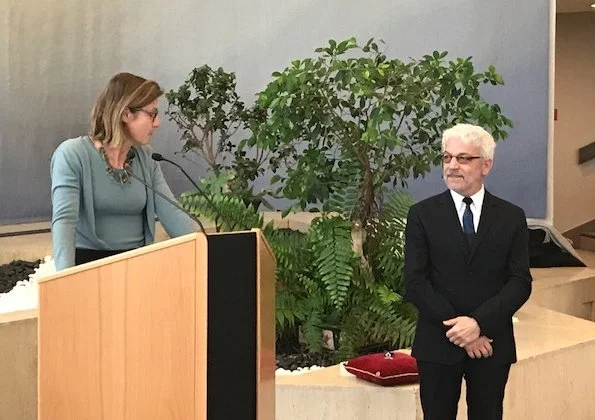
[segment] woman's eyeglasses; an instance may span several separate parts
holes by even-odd
[[[154,122],[159,112],[157,109],[153,110],[146,110],[142,108],[131,108],[131,111],[136,112],[142,112],[149,116],[151,118],[152,122]]]

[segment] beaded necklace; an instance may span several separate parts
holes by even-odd
[[[123,166],[124,169],[117,169],[112,166],[107,155],[103,146],[102,146],[97,150],[104,160],[106,164],[106,171],[109,176],[111,176],[114,181],[122,185],[129,182],[129,177],[126,168],[131,166],[132,161],[134,157],[134,153],[129,152]]]

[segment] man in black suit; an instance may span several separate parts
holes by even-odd
[[[417,307],[419,316],[412,352],[418,363],[422,409],[426,420],[455,420],[462,379],[467,383],[468,420],[502,419],[504,393],[511,364],[516,362],[516,352],[512,321],[512,316],[530,296],[532,279],[529,269],[528,246],[528,232],[525,215],[522,209],[489,193],[484,189],[483,180],[492,167],[495,143],[491,135],[481,127],[465,124],[459,124],[443,132],[443,174],[448,190],[413,205],[409,212],[406,233],[404,281],[407,299]]]

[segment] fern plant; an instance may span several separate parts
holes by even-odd
[[[221,173],[213,176],[201,179],[201,188],[202,192],[194,191],[188,191],[181,194],[179,200],[183,207],[190,212],[198,217],[203,217],[215,222],[216,232],[246,230],[253,228],[263,228],[263,215],[257,210],[257,206],[247,201],[244,196],[225,190],[228,183],[229,173]]]
[[[373,234],[368,236],[364,249],[374,243],[374,252],[368,261],[354,250],[352,222],[346,217],[353,202],[349,188],[344,195],[336,194],[333,212],[325,212],[313,220],[307,232],[275,228],[272,223],[264,224],[262,214],[239,198],[225,194],[221,188],[209,193],[211,205],[202,195],[195,193],[182,193],[181,202],[186,209],[196,215],[219,221],[216,226],[222,231],[262,228],[276,258],[276,322],[277,338],[281,340],[297,328],[301,331],[305,346],[311,352],[323,352],[322,340],[323,330],[328,329],[340,332],[334,359],[340,361],[360,353],[373,346],[396,348],[411,345],[417,315],[412,306],[402,299],[402,261],[405,221],[412,198],[406,193],[393,194],[377,220]],[[347,210],[344,214],[339,209]]]
[[[372,346],[388,348],[400,348],[411,344],[416,323],[416,312],[412,305],[404,301],[402,281],[403,267],[404,232],[407,213],[413,201],[412,197],[405,193],[395,193],[390,198],[374,222],[374,228],[367,229],[361,256],[355,251],[359,248],[353,244],[353,225],[344,215],[338,214],[333,217],[322,217],[314,221],[311,227],[317,257],[314,266],[313,276],[325,290],[329,303],[327,314],[330,322],[325,325],[340,329],[339,347],[335,359],[342,360],[365,351]]]

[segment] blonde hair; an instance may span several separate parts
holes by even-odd
[[[98,96],[91,112],[91,121],[89,135],[90,139],[114,146],[120,145],[130,138],[126,125],[122,120],[125,110],[134,110],[145,106],[162,96],[163,91],[157,82],[128,73],[119,73],[112,77]]]
[[[442,137],[442,150],[444,153],[447,140],[451,138],[460,138],[464,144],[477,146],[479,147],[483,158],[493,160],[494,153],[496,144],[491,134],[481,127],[474,125],[460,123],[444,131]]]

